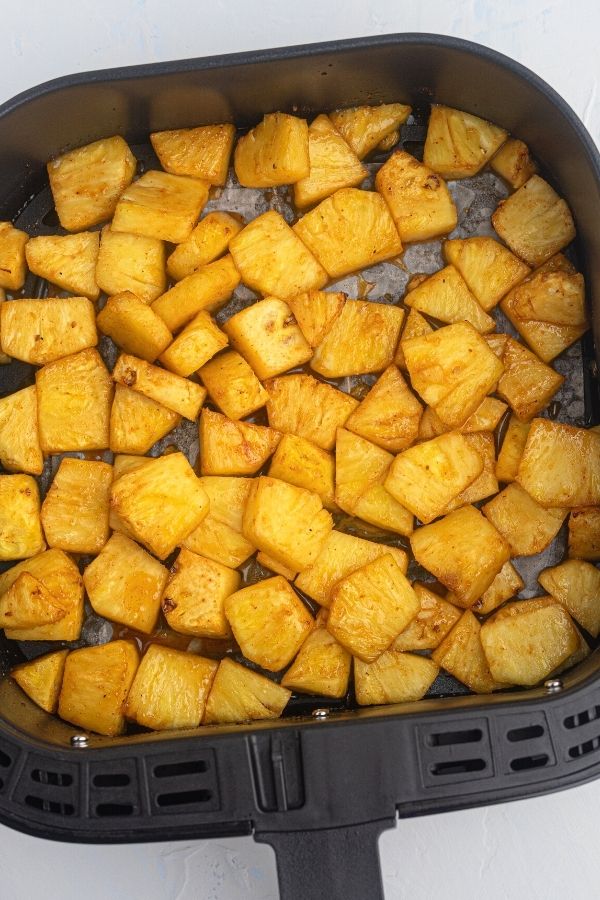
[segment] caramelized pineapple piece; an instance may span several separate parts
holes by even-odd
[[[358,659],[354,659],[354,675],[356,699],[360,706],[409,702],[421,699],[427,692],[439,674],[439,667],[430,659],[415,654],[398,651],[393,646],[371,663],[367,663]]]
[[[417,437],[422,410],[421,405],[407,385],[397,368],[392,365],[386,369],[373,386],[365,398],[345,422],[347,428],[390,452],[398,452],[410,446]]]
[[[99,288],[110,296],[127,292],[131,292],[147,305],[166,291],[165,252],[164,242],[155,238],[113,231],[109,226],[105,226],[102,231],[95,275]]]
[[[504,371],[498,383],[497,392],[510,406],[517,418],[523,422],[527,422],[545,408],[564,382],[564,377],[543,362],[534,354],[514,339],[508,338],[503,359]]]
[[[512,483],[484,506],[482,510],[488,519],[509,543],[512,556],[530,556],[542,552],[556,536],[569,511],[564,508],[543,508],[518,484]]]
[[[141,358],[151,363],[171,344],[173,336],[163,321],[146,303],[131,292],[124,292],[109,298],[106,304],[97,317],[97,324],[100,330],[111,338],[125,352]]]
[[[256,555],[256,562],[264,568],[268,569],[276,574],[281,575],[289,581],[292,582],[298,573],[295,571],[289,568],[262,551],[258,551]]]
[[[333,455],[307,440],[292,434],[284,434],[276,449],[268,472],[269,476],[311,491],[319,495],[324,506],[335,510],[335,461]]]
[[[537,580],[551,596],[565,607],[573,618],[595,638],[600,632],[600,571],[592,564],[583,560],[569,559],[557,566],[543,570]]]
[[[408,306],[446,323],[469,322],[481,333],[493,331],[496,323],[480,306],[457,269],[453,266],[449,265],[433,274],[407,295],[405,301]]]
[[[450,511],[464,505],[476,503],[498,492],[499,487],[495,472],[495,445],[494,434],[482,432],[465,434],[464,438],[468,445],[480,455],[483,463],[483,468],[480,474],[449,503],[446,511]]]
[[[229,351],[218,356],[207,363],[201,368],[198,374],[211,399],[229,419],[242,419],[264,406],[268,398],[268,394],[245,359],[235,351]]]
[[[369,301],[348,300],[322,342],[315,350],[310,364],[312,369],[326,377],[335,377],[381,371],[392,364],[405,312],[399,307]]]
[[[510,483],[516,479],[520,462],[529,432],[530,424],[521,422],[515,416],[511,415],[501,448],[498,457],[496,465],[496,476],[500,482]]]
[[[228,344],[228,338],[216,324],[208,312],[204,310],[198,313],[160,356],[160,361],[165,368],[183,377],[187,377],[199,369]]]
[[[429,334],[434,330],[426,319],[415,309],[410,308],[405,321],[400,340],[396,350],[394,361],[395,365],[402,369],[406,369],[406,364],[402,345],[404,341],[413,337],[417,337]],[[412,290],[430,276],[426,275],[420,278],[419,282],[409,289]],[[407,283],[407,292],[411,282]]]
[[[220,663],[206,705],[204,724],[229,723],[236,723],[250,720],[275,719],[280,717],[291,695],[290,691],[269,679],[226,657]]]
[[[360,162],[357,156],[326,115],[320,115],[311,124],[308,130],[308,143],[310,167],[308,175],[297,181],[294,186],[294,202],[297,208],[302,209],[319,202],[341,188],[358,186],[368,175],[368,170]]]
[[[0,288],[12,291],[19,291],[23,286],[27,271],[25,250],[29,237],[26,233],[16,228],[9,222],[0,222]]]
[[[199,480],[209,499],[210,505],[208,516],[184,540],[182,545],[192,551],[234,569],[241,564],[257,549],[242,534],[243,516],[249,492],[252,485],[252,478],[208,476]]]
[[[392,103],[375,106],[368,105],[336,110],[330,113],[329,117],[335,127],[360,160],[376,148],[378,144],[395,132],[408,118],[411,112],[411,107],[400,103]]]
[[[229,254],[211,263],[201,267],[180,281],[155,300],[152,305],[153,311],[159,315],[171,331],[175,332],[195,317],[200,311],[205,310],[212,312],[218,309],[230,299],[231,295],[240,283],[240,275]]]
[[[569,507],[600,506],[600,435],[591,430],[587,430],[543,419],[533,419],[517,475],[517,481],[541,506],[550,507],[565,506]]]
[[[178,281],[217,259],[226,252],[232,239],[244,226],[244,221],[241,216],[223,211],[215,211],[208,214],[196,225],[188,239],[178,245],[168,258],[167,263],[167,270],[171,278]]]
[[[116,383],[128,387],[172,411],[191,420],[195,420],[206,395],[206,391],[198,384],[127,354],[121,354],[113,371],[113,377]]]
[[[35,475],[41,475],[43,467],[43,460],[38,433],[37,396],[35,385],[8,395],[0,400],[0,462],[7,472],[23,472]]]
[[[397,651],[407,651],[435,649],[442,641],[460,618],[462,613],[457,607],[433,592],[425,585],[415,581],[412,586],[420,605],[420,609],[415,617],[393,642],[392,648]]]
[[[506,562],[490,586],[470,609],[479,615],[487,615],[507,600],[519,593],[525,586],[521,576],[510,562]],[[449,594],[446,599],[451,600],[453,595]]]
[[[521,140],[509,138],[493,156],[490,162],[491,169],[505,179],[515,190],[523,186],[537,171],[537,166],[531,157],[527,145]]]
[[[110,418],[110,448],[114,453],[145,454],[154,444],[177,426],[182,421],[179,415],[145,396],[117,383]]]
[[[41,520],[48,544],[73,553],[97,554],[109,538],[109,501],[113,475],[112,466],[103,462],[67,458],[62,459],[41,508]]]
[[[220,124],[156,132],[150,135],[151,143],[163,169],[172,174],[198,178],[214,185],[225,185],[235,134],[235,126],[231,124]]]
[[[269,396],[266,404],[270,427],[285,433],[295,434],[308,440],[325,450],[332,450],[335,444],[337,427],[343,427],[349,416],[358,405],[357,400],[330,385],[318,381],[310,375],[295,374],[272,379],[264,384]]]
[[[505,247],[493,238],[481,236],[476,236],[464,240],[456,239],[445,241],[443,245],[443,253],[445,260],[457,269],[481,307],[488,313],[513,288],[531,273],[529,267]]]
[[[208,182],[193,178],[169,174],[161,171],[148,171],[122,192],[116,206],[111,226],[113,231],[135,234],[175,243],[180,243],[189,237],[208,198],[209,192]]]
[[[316,627],[306,638],[296,658],[283,677],[281,684],[296,692],[336,698],[342,698],[347,694],[352,659],[347,650],[338,643],[325,627]]]
[[[596,507],[588,507],[590,508],[573,509],[570,514],[568,524],[568,548],[570,557],[592,561],[600,561],[600,508]]]
[[[379,142],[376,149],[379,152],[385,153],[389,151],[397,144],[400,139],[400,129],[395,129]]]
[[[344,307],[346,296],[343,292],[331,292],[311,290],[286,300],[291,311],[306,340],[311,347],[315,347],[321,343],[331,328]]]
[[[440,105],[434,104],[431,109],[424,151],[424,163],[447,179],[460,179],[475,175],[485,165],[504,142],[508,135],[505,130],[481,118],[463,111]]]
[[[493,432],[502,418],[508,407],[505,403],[493,397],[486,397],[477,409],[467,420],[461,427],[460,430],[463,434],[472,434],[482,432]]]
[[[21,299],[3,303],[0,307],[0,328],[2,348],[11,357],[36,365],[42,365],[95,346],[98,342],[93,304],[87,298],[51,298],[47,299]]]
[[[34,556],[46,548],[40,522],[40,500],[37,482],[31,475],[14,474],[12,475],[0,475],[0,561],[24,559]]]
[[[223,327],[233,346],[247,361],[260,379],[269,378],[306,363],[312,356],[311,348],[305,339],[288,305],[283,301],[275,297],[269,297],[244,309],[230,318]]]
[[[305,119],[278,112],[265,115],[260,123],[238,140],[234,155],[235,173],[241,185],[245,187],[264,188],[294,183],[308,176],[310,171],[308,125]]]
[[[77,234],[63,236],[47,235],[31,238],[25,248],[28,267],[32,273],[73,294],[86,296],[91,300],[97,300],[100,291],[95,278],[95,273],[99,247],[99,234],[95,232],[82,232]]]
[[[70,650],[66,649],[52,652],[17,665],[11,671],[11,676],[28,697],[40,707],[49,713],[56,713],[66,659]]]
[[[476,693],[487,694],[503,686],[494,680],[484,653],[481,641],[481,625],[471,611],[466,610],[454,627],[438,647],[432,654],[432,660]]]
[[[168,624],[173,630],[185,634],[216,639],[230,637],[231,633],[225,614],[225,599],[239,589],[241,577],[238,572],[221,564],[183,548],[179,554],[168,583],[164,589],[161,604],[162,610]]]
[[[259,470],[273,453],[277,446],[281,437],[280,433],[268,427],[229,419],[225,416],[204,408],[201,413],[199,430],[200,444],[200,458],[202,475],[246,475],[253,474]]]
[[[22,572],[11,586],[0,598],[0,628],[23,628],[27,629],[56,623],[65,617],[67,610],[60,600],[55,599],[41,582],[29,573]]]

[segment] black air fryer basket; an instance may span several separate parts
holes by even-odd
[[[9,678],[0,682],[0,821],[32,835],[66,841],[110,843],[251,834],[276,850],[281,893],[287,898],[375,898],[382,895],[376,839],[397,818],[475,806],[541,794],[587,781],[600,775],[600,657],[594,652],[580,667],[536,689],[486,696],[459,695],[382,708],[336,711],[335,704],[304,703],[293,710],[299,714],[276,722],[107,739],[83,734],[32,705]],[[600,337],[600,158],[591,138],[567,104],[546,84],[524,67],[482,46],[441,36],[406,34],[112,70],[63,78],[24,93],[0,108],[0,219],[12,219],[33,234],[51,231],[55,224],[45,173],[45,160],[59,152],[113,134],[121,134],[138,150],[155,130],[231,120],[242,127],[256,123],[266,111],[284,110],[308,116],[340,106],[399,101],[414,105],[417,123],[404,126],[400,143],[410,150],[424,140],[426,118],[418,118],[432,100],[469,111],[503,126],[528,144],[545,174],[570,204],[577,226],[577,265],[585,276],[597,347]],[[586,425],[598,421],[599,395],[592,337],[583,348]],[[0,395],[18,389],[27,377],[26,367],[17,363],[0,368]],[[1,636],[0,672],[5,672],[23,656]]]

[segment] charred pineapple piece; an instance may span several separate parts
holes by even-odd
[[[399,651],[410,651],[436,649],[461,616],[461,611],[455,606],[432,591],[425,585],[415,581],[412,586],[420,605],[420,609],[415,617],[393,642],[392,649]]]
[[[127,292],[131,292],[146,304],[150,304],[166,290],[165,255],[166,257],[164,242],[155,238],[113,231],[109,226],[105,226],[102,231],[95,275],[99,288],[110,296]]]
[[[262,551],[258,551],[256,558],[257,563],[264,568],[268,569],[278,575],[281,575],[289,581],[292,582],[298,573],[296,571],[292,570]]]
[[[150,140],[162,167],[169,173],[201,179],[213,185],[225,185],[235,134],[235,126],[231,124],[218,124],[197,127],[156,132],[150,135]]]
[[[276,297],[269,297],[244,309],[230,318],[223,326],[233,347],[246,359],[260,380],[269,378],[306,363],[312,356],[311,348],[305,339],[288,304]]]
[[[346,295],[341,292],[331,292],[312,290],[286,300],[291,311],[306,340],[311,347],[315,347],[322,342],[342,310],[346,300]]]
[[[308,634],[296,658],[283,677],[281,685],[299,693],[305,693],[336,698],[342,698],[347,694],[352,659],[347,650],[338,643],[325,627],[318,627]]]
[[[173,630],[185,634],[216,639],[230,637],[231,633],[225,614],[225,599],[239,589],[241,577],[238,572],[221,564],[183,548],[179,554],[171,575],[162,595],[161,607],[167,622]]]
[[[189,237],[209,196],[209,184],[202,180],[155,171],[148,171],[122,193],[116,206],[111,226],[113,231],[130,233],[175,243],[180,243]]]
[[[368,301],[348,300],[324,339],[315,350],[310,364],[312,369],[326,377],[341,377],[347,375],[382,371],[392,364],[405,312],[399,307]]]
[[[25,559],[34,556],[46,548],[40,521],[40,500],[37,482],[31,475],[19,474],[0,475],[0,561]]]
[[[486,397],[477,409],[467,420],[459,430],[464,434],[472,434],[482,432],[493,432],[502,418],[508,407],[505,403],[493,397]]]
[[[551,596],[565,607],[573,618],[595,638],[600,632],[600,571],[592,564],[583,560],[569,559],[557,566],[543,570],[537,580]]]
[[[308,143],[310,167],[308,175],[297,181],[294,186],[294,202],[297,208],[302,209],[317,203],[332,194],[338,189],[357,186],[366,178],[368,171],[360,162],[357,156],[326,115],[320,115],[311,124],[308,130]]]
[[[564,377],[540,360],[537,356],[514,339],[508,338],[503,357],[504,372],[498,382],[497,393],[507,402],[518,419],[523,422],[527,422],[545,408],[564,382]]]
[[[570,557],[592,561],[600,561],[600,508],[596,507],[573,509],[570,514],[568,524],[568,548]]]
[[[208,214],[196,225],[188,239],[178,245],[168,258],[167,263],[167,269],[170,277],[177,281],[192,274],[200,268],[211,263],[226,252],[232,239],[244,226],[244,221],[241,216],[223,211],[215,211]]]
[[[263,188],[294,183],[308,176],[310,172],[308,123],[305,119],[278,112],[265,114],[262,121],[249,132],[238,140],[234,155],[235,173],[241,185],[246,187]]]
[[[114,453],[145,454],[154,444],[177,426],[182,421],[179,415],[145,396],[117,383],[110,418],[110,448]]]
[[[16,292],[22,288],[25,280],[27,268],[26,263],[26,247],[29,237],[26,233],[16,228],[9,222],[0,222],[0,288]]]
[[[256,473],[273,453],[277,446],[281,437],[280,433],[268,427],[229,419],[225,416],[204,408],[201,413],[199,430],[200,446],[200,459],[202,475],[247,475]]]
[[[509,138],[493,156],[490,162],[491,169],[502,177],[516,190],[523,186],[537,171],[537,166],[531,156],[527,145],[521,140]]]
[[[171,333],[163,321],[146,303],[131,292],[124,292],[109,298],[106,304],[97,317],[98,328],[105,334],[111,337],[116,344],[127,353],[141,358],[152,364],[169,345],[173,339]]]
[[[391,365],[381,375],[362,402],[346,421],[346,428],[393,453],[406,449],[411,445],[418,435],[419,423],[422,413],[422,406],[408,387],[401,374],[395,366]]]
[[[534,419],[531,425],[517,475],[517,481],[541,506],[550,507],[565,506],[569,507],[600,506],[600,435],[591,430],[587,430],[543,419]]]
[[[121,384],[145,396],[172,411],[191,420],[195,420],[206,395],[206,391],[198,384],[127,354],[122,354],[117,361],[113,373],[113,378],[117,384]]]
[[[402,345],[404,341],[413,337],[417,337],[429,334],[434,330],[422,314],[416,310],[411,308],[405,321],[400,340],[396,352],[394,360],[395,365],[402,369],[406,369],[406,364]],[[419,285],[430,276],[425,275],[420,279]],[[407,285],[408,292],[410,282]]]
[[[453,266],[449,265],[433,274],[407,295],[405,301],[408,306],[448,324],[466,321],[471,323],[480,333],[487,333],[494,330],[495,322],[480,306],[457,269]]]
[[[73,294],[85,296],[92,300],[97,300],[100,290],[96,282],[95,273],[99,247],[99,234],[95,232],[82,232],[65,236],[47,235],[31,238],[25,248],[28,268],[32,273]]]
[[[48,299],[20,299],[0,304],[0,328],[2,348],[9,356],[36,365],[42,365],[95,346],[98,341],[93,304],[86,298],[52,298]]]
[[[248,362],[235,350],[220,355],[203,366],[198,374],[211,399],[228,418],[238,420],[247,416],[264,406],[268,398],[268,393],[258,379]]]
[[[503,686],[495,681],[488,664],[481,641],[481,625],[470,610],[466,610],[454,627],[438,647],[432,654],[432,660],[476,693],[486,694],[498,689]]]
[[[507,600],[519,593],[525,586],[521,576],[510,562],[506,562],[489,587],[470,609],[479,615],[487,615]],[[451,594],[446,599],[451,600]]]
[[[483,462],[483,468],[480,474],[449,503],[446,511],[451,511],[464,505],[476,503],[498,492],[499,487],[495,472],[495,442],[493,434],[482,432],[465,434],[464,438],[468,445],[479,454]]]
[[[29,573],[22,572],[11,586],[0,598],[0,628],[22,628],[29,629],[56,623],[65,617],[67,610],[61,601],[53,597],[40,581]]]
[[[329,114],[329,118],[356,155],[362,159],[377,147],[379,143],[397,131],[400,126],[405,123],[411,112],[411,107],[403,104],[392,103],[375,106],[368,105],[336,110]]]
[[[175,332],[195,317],[200,311],[205,310],[212,312],[218,309],[230,299],[231,295],[240,283],[240,275],[229,254],[214,262],[200,268],[184,278],[154,301],[152,305],[153,311],[159,315],[171,331]]]
[[[276,449],[268,472],[269,476],[311,491],[319,495],[324,506],[335,510],[335,461],[333,455],[302,437],[284,433]]]
[[[488,313],[512,289],[531,273],[529,267],[495,239],[488,237],[476,236],[464,240],[460,239],[446,240],[443,245],[443,254],[446,261],[456,267],[463,279],[481,307]]]
[[[285,433],[295,434],[308,440],[325,450],[332,450],[335,445],[337,428],[343,427],[349,416],[358,406],[358,400],[328,384],[320,382],[310,375],[296,374],[275,378],[264,383],[269,396],[266,404],[270,427]]]
[[[531,556],[543,551],[555,537],[568,513],[567,508],[543,508],[518,484],[512,483],[481,508],[485,515],[508,542],[513,556]]]
[[[515,416],[511,415],[498,458],[496,465],[496,476],[500,482],[510,483],[516,479],[520,462],[529,432],[530,424],[522,422]]]
[[[439,674],[439,667],[430,659],[415,654],[398,651],[393,646],[371,663],[366,663],[359,659],[354,659],[354,675],[356,699],[360,706],[410,702],[421,699],[427,692]]]
[[[65,649],[52,652],[20,664],[11,669],[11,676],[28,697],[40,707],[49,713],[56,713],[63,675],[65,663],[69,650]]]
[[[38,435],[37,397],[35,384],[0,399],[0,462],[7,472],[23,472],[35,475],[41,475],[43,467],[43,458]]]
[[[223,658],[220,663],[206,705],[204,724],[231,723],[264,719],[275,719],[280,717],[291,695],[291,691],[229,658]]]
[[[208,516],[182,542],[183,546],[199,555],[207,557],[231,568],[241,565],[257,549],[242,534],[243,515],[252,482],[250,478],[207,476],[199,480],[209,499],[210,505]]]
[[[460,179],[475,175],[485,165],[504,142],[508,135],[505,130],[481,118],[463,111],[440,105],[434,104],[431,109],[424,151],[424,163],[447,179]]]
[[[41,520],[48,545],[73,553],[98,554],[109,538],[109,501],[113,475],[112,466],[104,462],[67,458],[62,460],[41,508]]]
[[[204,310],[198,313],[160,356],[160,361],[165,368],[183,377],[187,377],[199,369],[229,343],[227,337],[216,324],[208,312]]]

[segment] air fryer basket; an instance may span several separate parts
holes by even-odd
[[[25,832],[59,840],[101,843],[250,834],[276,848],[281,894],[287,897],[373,898],[382,895],[376,844],[380,831],[393,826],[396,815],[411,816],[531,796],[587,781],[600,775],[600,684],[597,652],[575,670],[536,689],[482,697],[461,695],[387,707],[345,711],[299,704],[296,716],[274,723],[209,728],[173,734],[138,734],[116,739],[85,736],[33,706],[10,680],[0,681],[0,821]],[[51,231],[53,222],[44,164],[49,156],[109,134],[122,133],[142,158],[149,131],[219,121],[250,125],[268,111],[282,110],[309,115],[338,106],[401,100],[421,111],[433,100],[486,116],[526,141],[548,176],[570,203],[577,224],[577,264],[585,275],[596,341],[600,341],[600,235],[595,218],[600,206],[600,159],[589,135],[565,102],[533,73],[491,50],[460,40],[431,35],[396,35],[99,72],[60,79],[22,94],[0,108],[0,218],[18,220],[28,230]],[[591,336],[562,362],[582,372],[586,425],[600,420],[600,395]],[[27,375],[25,367],[15,364],[0,370],[0,395],[16,389]],[[402,143],[410,150],[423,141],[424,129],[418,122],[403,128]],[[6,671],[20,656],[1,636],[0,672]],[[437,694],[456,692],[442,681]]]

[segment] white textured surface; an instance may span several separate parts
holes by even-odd
[[[526,64],[553,85],[574,107],[598,142],[600,138],[600,105],[598,101],[600,8],[594,0],[504,0],[430,0],[426,3],[374,0],[301,0],[213,0],[209,3],[189,0],[77,0],[33,0],[22,4],[2,0],[2,41],[0,55],[0,102],[46,79],[76,71],[364,35],[408,31],[438,32],[468,38],[497,49]],[[597,847],[600,788],[599,782],[564,793],[519,803],[400,822],[395,831],[384,834],[380,843],[386,898],[420,900],[441,896],[448,900],[485,896],[487,900],[550,900],[598,897],[600,866]],[[0,897],[13,900],[42,896],[64,900],[193,900],[277,900],[274,854],[267,846],[253,844],[251,838],[111,847],[76,847],[37,840],[0,828]]]

